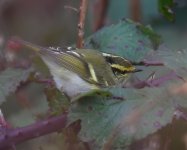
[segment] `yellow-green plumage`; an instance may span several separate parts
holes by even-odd
[[[97,89],[101,87],[112,86],[118,82],[118,78],[121,74],[125,74],[127,72],[133,72],[134,68],[129,61],[119,56],[99,52],[95,50],[85,49],[79,49],[57,48],[58,49],[53,48],[49,48],[41,47],[31,43],[24,41],[20,40],[21,44],[25,45],[25,46],[30,48],[38,53],[49,68],[51,73],[52,74],[58,89],[67,94],[71,98],[79,95],[89,91],[93,89]]]

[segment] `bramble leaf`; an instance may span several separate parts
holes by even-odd
[[[85,40],[85,47],[99,50],[103,52],[106,52],[116,54],[124,57],[127,58],[132,61],[141,61],[148,52],[153,50],[153,49],[158,47],[161,41],[160,36],[153,32],[153,30],[149,27],[145,27],[130,20],[125,20],[121,21],[117,24],[106,27],[97,32]]]
[[[28,69],[26,70],[22,69],[8,68],[7,69],[1,72],[0,73],[0,104],[1,104],[5,101],[6,97],[7,96],[12,92],[14,92],[20,84],[20,83],[25,81],[28,77],[30,73],[32,70],[33,69]]]

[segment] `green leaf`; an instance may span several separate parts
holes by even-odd
[[[182,79],[187,77],[187,50],[180,50],[172,51],[168,49],[164,46],[161,46],[159,50],[150,52],[144,60],[157,61],[163,62],[164,66],[153,67],[142,67],[143,71],[135,74],[140,80],[144,80],[152,73],[150,72],[155,72],[155,77],[153,80],[162,76],[165,75],[166,78],[161,78],[163,79],[157,82],[162,82],[165,84],[158,84],[158,87],[148,87],[140,89],[126,88],[127,89],[119,88],[113,88],[109,89],[113,96],[112,98],[94,97],[85,98],[77,104],[71,107],[69,116],[70,122],[80,119],[82,127],[79,135],[82,140],[85,141],[93,142],[94,149],[101,149],[107,141],[112,141],[112,149],[126,149],[130,143],[131,143],[135,140],[141,139],[155,132],[170,123],[172,119],[175,112],[181,107],[187,108],[186,96],[177,94],[174,94],[175,88],[182,86],[184,82]],[[170,72],[174,72],[173,74]]]
[[[134,140],[140,139],[156,131],[171,122],[174,113],[176,109],[180,106],[187,107],[186,100],[179,97],[173,95],[165,88],[146,88],[139,90],[134,89],[112,88],[108,90],[113,94],[113,98],[107,99],[99,99],[95,97],[90,98],[82,100],[77,104],[71,107],[69,115],[70,122],[75,121],[81,118],[81,131],[79,134],[80,138],[84,141],[88,141],[95,145],[93,149],[101,149],[106,142],[110,139],[112,135],[118,135],[113,139],[112,148],[115,149],[123,149],[126,147]],[[122,97],[125,100],[121,100]],[[120,100],[117,98],[121,97]]]
[[[175,73],[181,77],[186,78],[187,76],[187,49],[173,50],[168,49],[166,46],[162,45],[159,49],[159,50],[153,52],[148,54],[149,55],[145,57],[145,60],[149,60],[154,61],[154,60],[162,62],[164,65],[164,70],[166,70],[168,69],[175,72]]]
[[[135,140],[141,139],[157,131],[170,123],[176,110],[181,107],[187,108],[186,96],[172,93],[176,86],[181,86],[184,82],[183,78],[186,78],[187,72],[187,54],[186,50],[172,51],[161,45],[157,51],[152,50],[152,47],[157,47],[158,43],[161,44],[160,36],[154,33],[151,28],[142,26],[129,21],[123,21],[118,24],[104,28],[90,37],[86,41],[86,47],[98,49],[105,52],[115,53],[133,61],[139,61],[143,60],[159,62],[165,64],[162,66],[153,66],[149,67],[145,66],[139,66],[144,71],[131,75],[137,77],[137,81],[148,81],[153,79],[153,85],[148,85],[142,89],[128,88],[113,88],[106,90],[113,94],[113,97],[98,97],[96,94],[89,97],[83,97],[82,100],[71,106],[69,116],[70,123],[80,119],[81,121],[81,130],[79,135],[82,140],[91,143],[93,149],[102,149],[106,143],[112,142],[112,146],[111,149],[128,149],[128,145],[132,143]],[[145,44],[138,44],[143,42]],[[141,49],[137,50],[140,46]]]
[[[48,104],[51,111],[52,115],[58,115],[67,111],[70,105],[70,102],[66,96],[61,92],[55,88],[53,87],[49,87],[45,89],[45,93],[47,97]]]
[[[164,46],[161,46],[157,51],[149,50],[142,53],[138,56],[135,53],[127,51],[117,51],[117,53],[137,61],[143,59],[149,61],[157,61],[164,64],[163,66],[152,66],[150,67],[142,66],[143,71],[132,75],[141,80],[147,80],[151,73],[154,73],[153,78],[158,84],[148,87],[140,89],[128,88],[125,89],[121,88],[112,88],[107,90],[113,94],[112,98],[93,96],[89,97],[85,97],[77,103],[71,106],[69,116],[69,121],[71,123],[79,119],[81,120],[81,130],[79,135],[82,140],[91,143],[93,149],[102,149],[107,142],[110,143],[112,140],[111,149],[128,149],[128,146],[135,140],[141,139],[159,130],[171,122],[176,111],[181,107],[187,108],[186,96],[172,93],[172,90],[179,86],[179,87],[185,82],[181,78],[186,78],[187,72],[187,54],[186,50],[171,51]],[[108,42],[106,38],[110,30],[108,32],[101,34],[101,38],[96,45],[102,45],[106,52],[110,52],[110,48],[105,47],[107,44],[112,43],[112,40]],[[149,36],[152,34],[149,29],[145,28],[139,29]],[[93,37],[97,40],[97,32]],[[158,79],[164,75],[166,76],[160,80]],[[146,45],[143,46],[146,50]],[[115,44],[117,43],[113,38]],[[102,33],[101,30],[98,34]],[[113,30],[113,28],[107,27]],[[165,84],[160,84],[162,82]],[[119,47],[120,45],[115,46]]]
[[[175,17],[175,15],[172,9],[175,5],[173,0],[158,0],[158,4],[159,10],[164,16],[165,17],[170,21],[174,21]]]
[[[187,76],[187,49],[180,49],[182,50],[172,51],[174,52],[168,51],[162,51],[161,50],[160,55],[163,56],[162,58],[165,65],[167,67],[173,70],[180,76],[186,78]]]
[[[147,53],[160,44],[160,37],[153,32],[150,28],[146,27],[143,28],[143,25],[138,24],[133,22],[129,20],[123,20],[117,24],[106,27],[97,32],[85,40],[85,47],[99,50],[103,52],[106,52],[120,55],[133,61],[138,61],[142,60]]]
[[[140,31],[142,31],[142,33],[148,36],[152,43],[154,49],[157,49],[160,44],[162,43],[162,39],[161,36],[154,32],[152,28],[150,27],[152,26],[145,26],[141,24],[138,24],[137,26]]]
[[[20,83],[25,81],[28,77],[30,73],[33,70],[31,69],[27,69],[27,70],[11,68],[7,68],[7,69],[1,72],[0,73],[0,104],[5,101],[6,97],[7,96],[12,92],[14,92],[20,84]]]

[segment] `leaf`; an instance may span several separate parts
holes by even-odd
[[[167,68],[173,71],[178,75],[181,77],[186,78],[187,76],[187,59],[187,50],[185,49],[176,50],[172,50],[168,49],[165,45],[162,45],[158,50],[150,53],[143,59],[148,60],[156,60],[161,62],[164,63],[165,69],[164,67],[165,71]]]
[[[79,135],[82,140],[85,141],[93,142],[94,149],[101,149],[105,143],[109,140],[114,133],[118,135],[113,140],[113,149],[120,149],[120,147],[126,147],[134,140],[140,139],[156,131],[171,122],[174,113],[177,107],[181,105],[187,107],[187,103],[185,103],[186,100],[181,98],[177,96],[173,96],[168,90],[168,89],[164,87],[162,88],[145,88],[140,90],[132,89],[112,88],[108,90],[114,95],[114,97],[110,99],[103,99],[93,98],[85,99],[72,107],[69,116],[70,122],[79,119],[83,122],[81,123],[82,127]],[[122,97],[124,100],[115,99],[115,96],[120,97]]]
[[[154,32],[152,28],[150,27],[152,26],[145,26],[141,24],[138,24],[137,27],[142,33],[148,36],[152,43],[154,49],[157,49],[160,44],[162,43],[162,39],[161,36]]]
[[[67,97],[58,90],[56,88],[52,87],[49,87],[45,89],[45,93],[47,97],[48,104],[51,111],[52,115],[58,115],[67,111],[68,107],[69,109],[70,102]]]
[[[174,21],[175,17],[175,15],[172,9],[175,5],[174,1],[172,0],[158,0],[158,4],[159,10],[164,16],[165,17],[170,21]]]
[[[127,58],[132,61],[138,61],[142,60],[147,53],[160,44],[157,40],[161,38],[153,32],[150,28],[144,27],[143,29],[143,25],[137,24],[129,20],[123,20],[117,24],[106,27],[99,31],[94,34],[85,40],[85,47],[99,50],[103,52],[114,53],[112,54],[117,54],[126,58]],[[152,42],[155,41],[157,42]]]
[[[1,72],[0,75],[0,104],[5,101],[6,97],[7,96],[12,92],[14,92],[20,84],[20,83],[25,81],[28,77],[30,73],[33,70],[31,69],[27,69],[27,70],[11,68],[7,68],[7,69]]]
[[[156,51],[152,51],[148,53],[144,60],[160,61],[165,65],[163,66],[142,67],[143,71],[135,74],[139,79],[144,80],[152,73],[150,72],[155,72],[153,78],[151,82],[152,86],[140,89],[130,88],[122,89],[124,88],[112,88],[108,90],[113,94],[113,98],[90,97],[86,98],[75,105],[71,107],[69,116],[70,122],[79,119],[82,121],[82,126],[81,130],[79,134],[80,138],[84,141],[91,142],[94,149],[101,149],[106,143],[110,143],[112,140],[111,149],[127,149],[128,145],[135,140],[141,139],[155,132],[170,123],[176,111],[181,107],[187,108],[186,95],[179,95],[179,93],[173,93],[177,87],[181,87],[185,81],[182,79],[187,77],[187,59],[187,50],[180,50],[172,51],[168,49],[163,45]]]
[[[79,132],[81,127],[81,123],[80,120],[78,120],[76,121],[71,124],[66,128],[63,131],[63,139],[64,145],[63,149],[67,149],[72,150],[76,149],[79,150],[88,150],[88,148],[87,143],[82,142],[78,137],[77,135]]]
[[[186,61],[187,55],[187,50],[185,49],[180,49],[182,50],[172,51],[174,52],[168,51],[160,51],[160,56],[162,56],[163,61],[165,64],[165,66],[173,70],[180,76],[186,78],[187,76],[187,59]]]

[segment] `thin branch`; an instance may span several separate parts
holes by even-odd
[[[102,27],[103,27],[104,24],[106,20],[106,16],[108,8],[109,2],[108,0],[97,0],[94,6],[94,31],[96,31]]]
[[[88,0],[81,0],[80,9],[80,14],[78,26],[78,35],[77,44],[77,48],[83,48],[84,44],[84,31],[85,21],[86,13],[88,5]]]
[[[132,20],[137,21],[135,22],[140,22],[141,20],[141,1],[139,0],[130,0],[130,11]]]
[[[6,133],[4,132],[12,127],[6,122],[6,121],[0,108],[0,134]],[[13,142],[11,145],[10,144],[8,148],[14,150],[15,149],[15,145]]]
[[[10,127],[8,123],[7,123],[1,110],[0,108],[0,128],[5,128]]]
[[[60,116],[47,119],[43,121],[38,122],[28,126],[19,128],[11,129],[7,129],[7,127],[5,131],[0,134],[0,149],[3,149],[11,147],[12,145],[20,143],[30,139],[38,137],[44,135],[54,132],[57,132],[64,128],[66,124],[67,120],[67,115],[65,114]]]
[[[131,87],[139,89],[146,87],[158,87],[162,85],[171,80],[179,79],[180,80],[184,82],[184,79],[176,74],[173,70],[172,72],[170,72],[160,77],[156,78],[150,79],[150,76],[148,79],[141,81],[143,80],[139,80],[132,83],[128,85],[124,85],[124,88],[128,88],[126,87],[130,88]]]
[[[76,8],[71,6],[65,5],[64,8],[66,9],[70,9],[78,13],[80,11]]]
[[[136,62],[132,62],[131,61],[132,65],[139,66],[164,66],[164,63],[159,61],[155,61],[143,60],[145,61]]]

